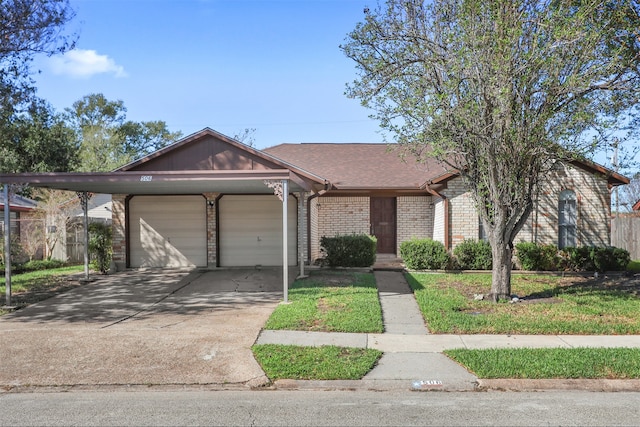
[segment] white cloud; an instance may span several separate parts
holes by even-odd
[[[112,74],[116,77],[126,77],[127,75],[122,66],[116,64],[114,60],[105,55],[100,55],[94,50],[75,49],[65,53],[64,55],[57,56],[50,58],[50,65],[53,73],[60,75],[67,75],[76,78],[88,78],[94,75],[106,73]]]

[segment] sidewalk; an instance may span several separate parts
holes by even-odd
[[[262,330],[256,344],[283,344],[307,346],[330,345],[377,349],[384,353],[377,366],[361,380],[351,381],[308,381],[286,380],[276,381],[275,386],[282,389],[358,389],[381,390],[398,389],[421,390],[470,391],[485,389],[516,390],[578,389],[598,391],[640,391],[640,380],[480,380],[458,364],[442,354],[443,350],[459,348],[474,349],[496,348],[615,347],[640,347],[640,336],[580,336],[558,335],[431,335],[426,327],[414,297],[401,272],[390,271],[375,271],[383,314],[384,334],[335,333]]]

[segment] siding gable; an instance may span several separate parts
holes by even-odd
[[[205,135],[200,138],[189,142],[188,144],[180,145],[157,156],[149,159],[134,166],[129,170],[148,171],[220,170],[258,170],[279,169],[276,165],[254,154],[235,146],[212,135]]]

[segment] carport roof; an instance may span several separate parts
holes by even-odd
[[[134,171],[67,173],[38,173],[0,174],[0,184],[28,184],[32,186],[84,192],[118,194],[198,194],[210,192],[248,194],[273,194],[273,190],[266,185],[265,181],[289,180],[289,190],[293,192],[312,190],[307,182],[288,169],[270,170],[214,171],[201,170],[193,171]]]

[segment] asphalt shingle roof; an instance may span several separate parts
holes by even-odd
[[[293,144],[287,143],[268,148],[263,151],[293,165],[329,180],[333,186],[339,189],[417,189],[426,182],[444,174],[446,170],[432,159],[420,164],[411,156],[401,157],[397,146],[392,144],[358,143],[311,143]]]

